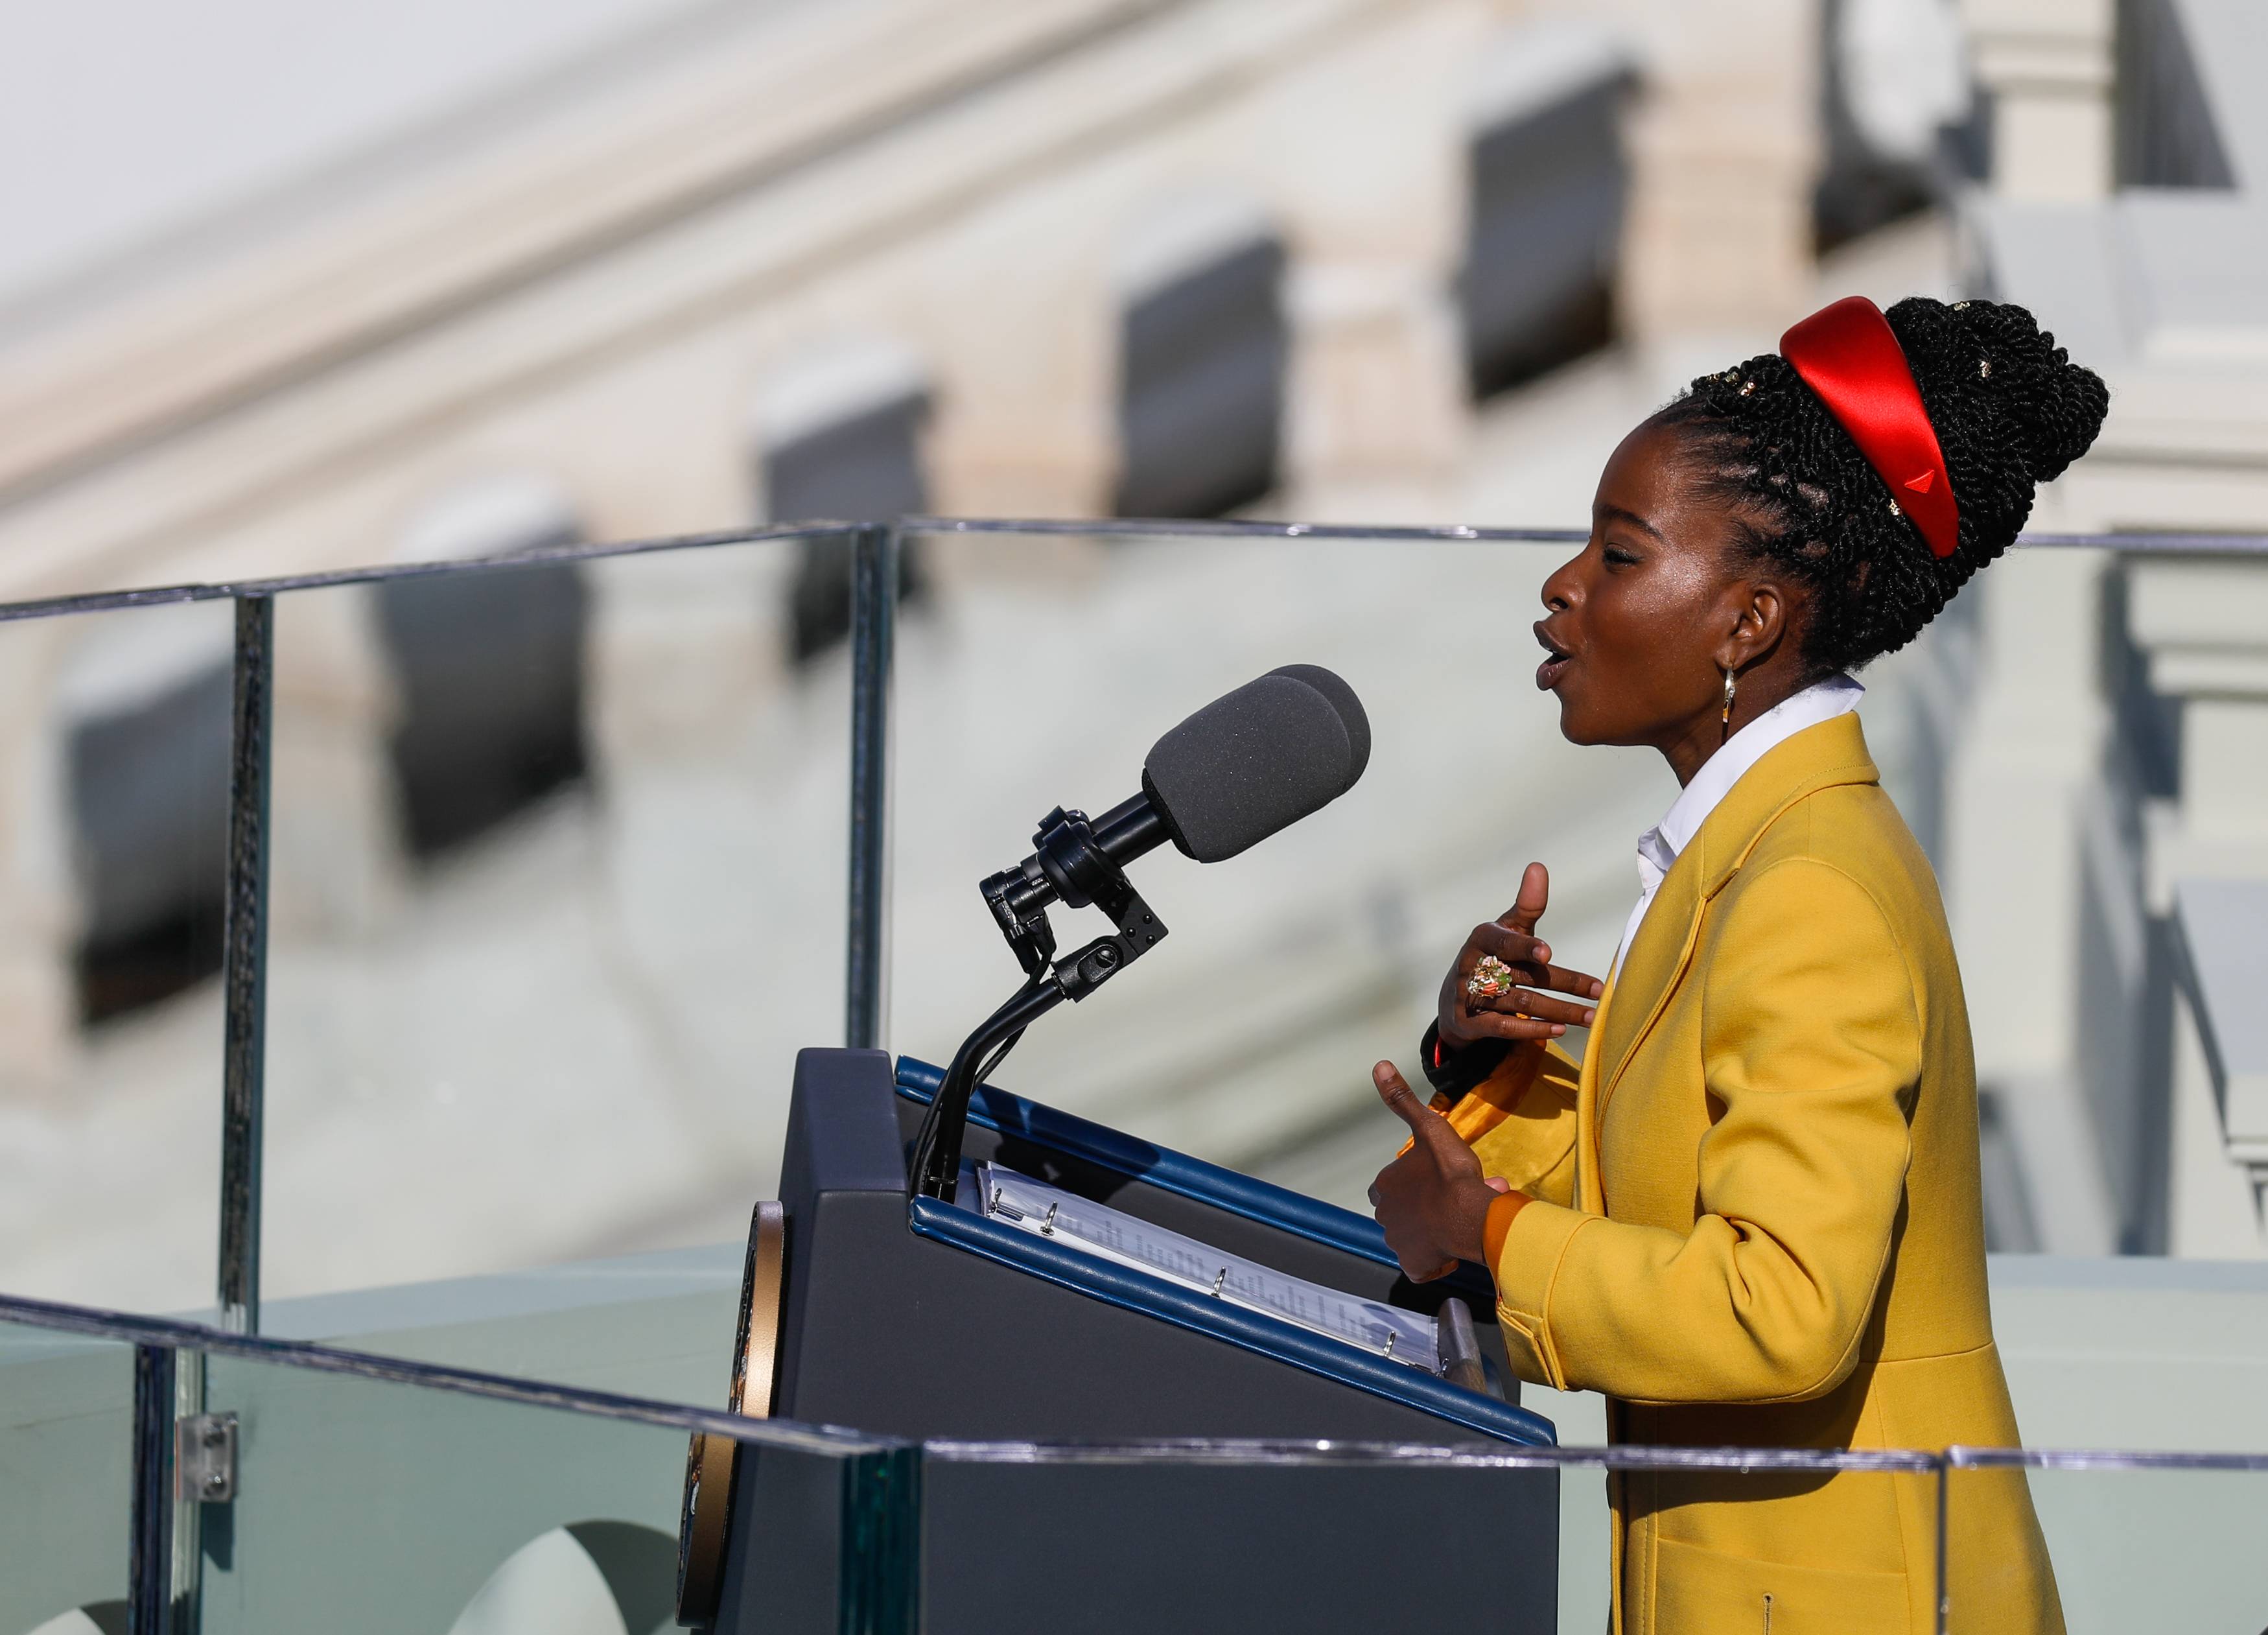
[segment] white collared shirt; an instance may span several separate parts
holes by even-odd
[[[1848,674],[1837,674],[1797,692],[1740,729],[1695,773],[1661,822],[1638,838],[1637,856],[1641,893],[1618,944],[1609,972],[1616,968],[1631,945],[1668,873],[1708,817],[1744,774],[1773,748],[1801,731],[1854,711],[1866,689]]]

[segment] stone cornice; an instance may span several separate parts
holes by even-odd
[[[648,71],[580,129],[534,118],[525,140],[502,142],[457,173],[442,173],[202,272],[84,314],[60,330],[20,340],[0,353],[0,503],[123,448],[277,391],[689,217],[996,81],[1025,71],[1125,27],[1188,8],[1184,0],[858,0],[797,11],[662,71]]]
[[[1215,105],[1395,11],[1391,0],[1019,0],[874,1],[859,16],[898,19],[888,51],[808,95],[771,74],[807,77],[808,62],[752,66],[740,98],[772,85],[780,106],[748,114],[728,166],[719,154],[660,190],[629,159],[537,171],[502,203],[467,180],[449,189],[456,203],[372,225],[385,255],[326,250],[272,297],[272,270],[210,298],[219,316],[197,324],[194,299],[63,348],[34,383],[11,357],[0,392],[0,460],[13,488],[0,490],[0,574],[11,596],[136,578],[134,561],[324,490],[377,458],[422,443],[519,394],[662,340],[951,219],[1006,187],[1046,175],[1174,114]],[[499,255],[470,200],[488,200],[518,252]],[[421,254],[453,266],[454,274],[395,288]],[[605,213],[575,196],[612,187]],[[476,242],[452,252],[444,225]]]

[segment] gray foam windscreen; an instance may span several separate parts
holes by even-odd
[[[1366,716],[1352,689],[1336,674],[1317,667],[1295,664],[1271,672],[1206,705],[1159,740],[1145,762],[1144,784],[1179,851],[1202,863],[1225,860],[1325,806],[1353,786],[1366,765],[1371,742]]]

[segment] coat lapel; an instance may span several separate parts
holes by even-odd
[[[1597,1107],[1599,1063],[1602,1053],[1598,1045],[1599,1034],[1594,1027],[1590,1045],[1585,1051],[1578,1073],[1577,1120],[1577,1165],[1574,1204],[1579,1212],[1603,1215],[1605,1211],[1600,1179]],[[1616,974],[1610,972],[1598,1007],[1598,1017],[1603,1020],[1616,987]]]
[[[1880,781],[1856,713],[1848,713],[1800,731],[1764,755],[1727,793],[1668,872],[1602,1002],[1581,1082],[1592,1093],[1578,1096],[1587,1113],[1582,1134],[1590,1181],[1587,1191],[1596,1194],[1597,1123],[1635,1051],[1661,1016],[1694,956],[1705,905],[1734,874],[1770,825],[1796,802],[1826,786]]]
[[[1699,872],[1693,866],[1698,842],[1682,855],[1665,879],[1616,974],[1612,1005],[1602,1001],[1596,1035],[1600,1064],[1597,1104],[1601,1112],[1635,1049],[1658,1020],[1691,957],[1699,924]]]

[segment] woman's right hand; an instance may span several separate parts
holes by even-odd
[[[1443,982],[1439,1005],[1439,1037],[1445,1050],[1455,1050],[1482,1041],[1519,1042],[1558,1036],[1571,1026],[1589,1026],[1604,985],[1594,976],[1550,964],[1550,948],[1535,932],[1548,903],[1549,872],[1538,862],[1527,866],[1514,905],[1497,920],[1475,927]],[[1475,968],[1484,955],[1491,955],[1507,966],[1522,986],[1491,997],[1475,996],[1469,989]]]

